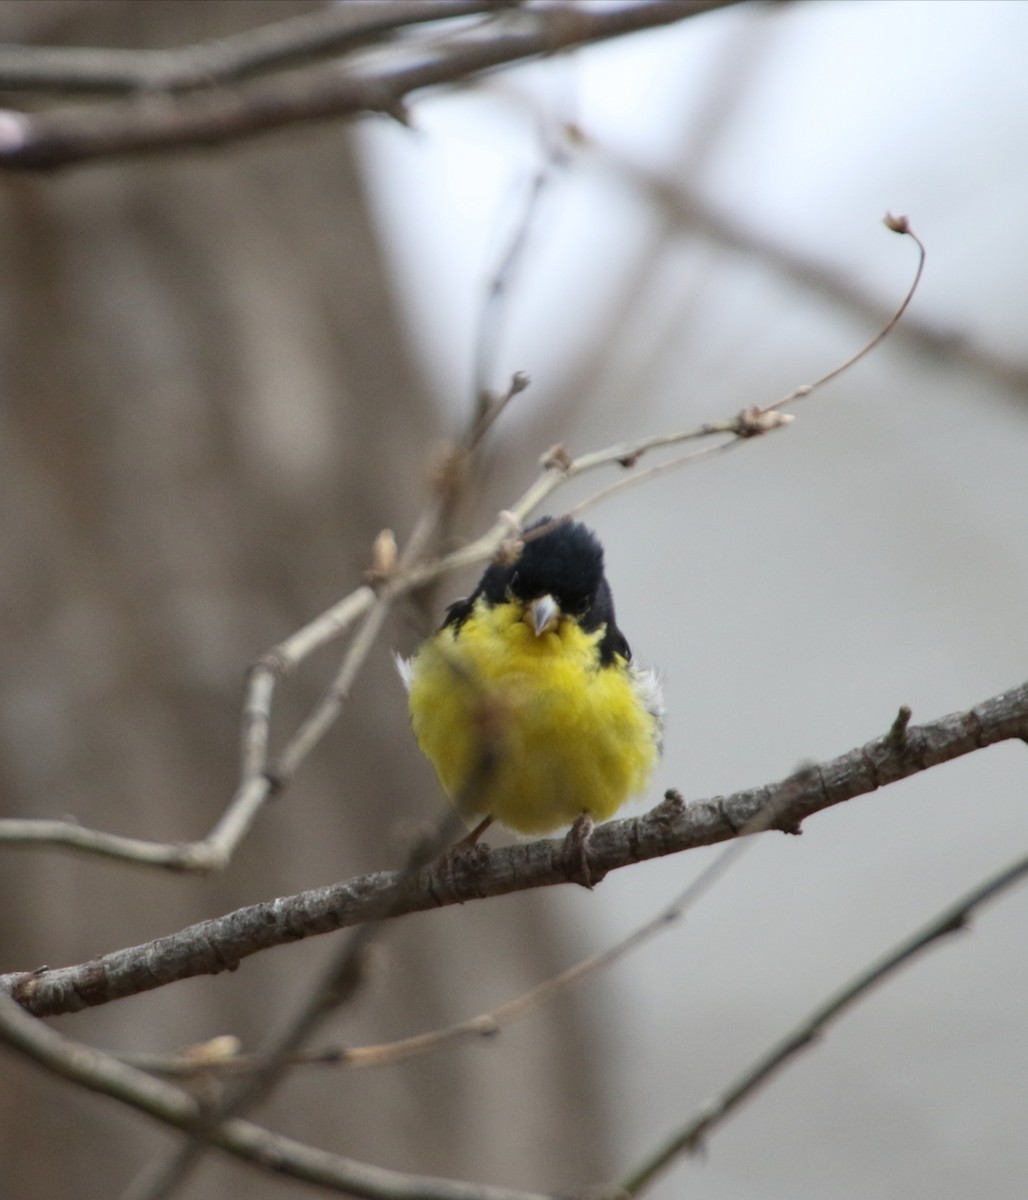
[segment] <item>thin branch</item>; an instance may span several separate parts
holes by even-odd
[[[493,1036],[504,1026],[524,1016],[625,958],[632,952],[675,924],[728,870],[751,844],[745,837],[772,827],[777,816],[773,805],[755,815],[732,842],[658,913],[604,950],[592,955],[492,1010],[449,1027],[378,1045],[346,1048],[336,1051],[336,1061],[343,1067],[364,1068],[389,1065],[436,1050],[446,1045],[474,1038]],[[672,816],[683,802],[677,793],[670,792],[664,802]],[[312,1061],[326,1062],[325,1056]]]
[[[529,385],[526,375],[513,376],[504,395],[497,396],[478,391],[462,439],[450,449],[447,465],[401,556],[391,530],[381,531],[372,546],[372,564],[366,576],[377,591],[330,687],[273,764],[266,759],[275,676],[273,669],[258,672],[244,708],[243,739],[244,773],[271,779],[277,789],[285,785],[337,718],[389,612],[393,597],[382,586],[407,566],[424,556],[430,544],[443,538],[475,452],[509,402]],[[292,1020],[267,1052],[244,1063],[240,1056],[232,1056],[234,1084],[207,1113],[205,1128],[196,1130],[166,1161],[152,1160],[123,1195],[122,1200],[166,1200],[177,1191],[205,1154],[213,1127],[252,1108],[270,1094],[305,1045],[327,1018],[352,999],[363,979],[366,953],[385,925],[382,919],[361,925],[342,946]],[[456,838],[457,815],[450,813],[430,841],[413,847],[403,870],[403,879],[440,853]],[[280,653],[270,658],[276,667],[289,660]]]
[[[446,467],[401,556],[392,531],[385,530],[374,540],[371,569],[365,574],[377,592],[330,688],[273,764],[266,757],[276,671],[258,671],[244,708],[243,741],[244,773],[273,779],[276,789],[284,785],[337,718],[360,669],[377,638],[391,605],[391,596],[381,587],[405,567],[423,557],[430,544],[444,537],[456,502],[467,478],[468,467],[490,428],[513,398],[528,386],[528,377],[516,373],[504,394],[498,396],[477,390],[463,437],[450,451]],[[236,1082],[207,1114],[205,1127],[180,1145],[167,1161],[152,1161],[124,1194],[122,1200],[166,1200],[175,1193],[203,1157],[210,1140],[210,1129],[247,1111],[270,1094],[318,1028],[356,993],[364,976],[363,966],[367,951],[385,925],[381,920],[364,924],[345,942],[284,1031],[277,1037],[269,1051],[244,1063],[238,1055],[230,1056]],[[457,819],[450,813],[430,841],[413,847],[403,870],[404,878],[442,852],[455,839]],[[277,668],[290,659],[280,652],[270,659]],[[506,270],[514,252],[504,258]],[[525,228],[535,207],[530,205]]]
[[[919,249],[916,275],[899,307],[883,328],[841,366],[764,407],[752,406],[727,421],[706,423],[694,429],[641,438],[573,458],[559,445],[544,455],[541,473],[511,508],[501,513],[491,529],[474,541],[449,555],[425,561],[423,556],[452,507],[454,484],[450,478],[442,479],[431,502],[425,508],[402,554],[384,571],[376,559],[382,547],[373,550],[373,584],[362,586],[265,654],[254,665],[243,710],[242,780],[228,808],[206,838],[190,843],[153,844],[90,831],[72,821],[0,821],[0,842],[59,845],[139,863],[195,872],[223,869],[270,796],[284,786],[336,720],[393,602],[452,571],[491,560],[520,529],[521,524],[549,495],[574,478],[613,465],[632,473],[598,491],[573,509],[573,516],[620,491],[788,425],[794,418],[780,408],[810,395],[862,359],[895,327],[919,284],[925,257],[923,246],[903,220],[901,231],[911,237]],[[273,764],[267,757],[275,681],[293,671],[305,657],[344,634],[358,620],[364,620],[328,690]],[[478,411],[466,430],[464,441],[451,451],[452,470],[444,474],[463,477],[462,463],[473,453],[499,414],[527,384],[525,376],[515,375],[506,393]],[[708,438],[725,439],[636,472],[639,461],[652,451]]]
[[[883,222],[891,231],[911,237],[918,249],[918,261],[914,276],[902,301],[882,328],[853,355],[821,376],[812,383],[800,385],[776,401],[763,407],[755,406],[741,412],[734,422],[707,426],[707,432],[731,434],[731,439],[668,459],[631,477],[617,481],[588,497],[573,508],[568,515],[575,517],[626,488],[692,464],[698,460],[728,451],[750,438],[763,435],[792,422],[793,415],[780,411],[784,406],[808,397],[854,367],[875,350],[899,324],[907,310],[920,284],[926,260],[926,249],[919,237],[914,233],[905,217],[897,218],[887,214]]]
[[[260,657],[252,670],[243,711],[243,776],[236,794],[208,836],[192,843],[151,843],[87,829],[74,820],[0,820],[0,842],[61,846],[144,865],[157,865],[176,870],[206,872],[223,869],[268,799],[285,784],[335,720],[392,602],[453,571],[489,561],[539,503],[570,479],[602,467],[634,461],[650,449],[723,432],[726,427],[710,424],[699,429],[617,446],[572,460],[550,451],[538,478],[484,535],[459,550],[436,560],[418,561],[449,499],[442,496],[423,514],[391,579],[378,581],[378,588],[364,585]],[[356,621],[366,622],[347,654],[332,685],[274,764],[268,760],[271,707],[276,681],[290,674],[305,658],[345,634]],[[492,416],[473,426],[470,435],[478,441]],[[525,385],[517,376],[503,402]]]
[[[216,1144],[218,1129],[269,1095],[290,1066],[291,1059],[309,1035],[332,1012],[347,1002],[359,989],[365,974],[366,951],[380,926],[375,922],[355,930],[311,992],[298,1015],[278,1038],[270,1052],[254,1062],[252,1069],[235,1080],[227,1095],[217,1103],[206,1107],[201,1121],[196,1123],[188,1137],[165,1159],[153,1158],[122,1195],[122,1200],[163,1200],[173,1194],[197,1166],[209,1146]]]
[[[216,1147],[261,1170],[310,1183],[341,1194],[377,1200],[548,1200],[539,1194],[398,1172],[357,1162],[306,1145],[235,1117],[219,1125],[209,1133]],[[186,1092],[88,1046],[66,1038],[28,1014],[7,997],[0,995],[0,1041],[62,1078],[115,1099],[174,1128],[190,1131],[203,1128],[205,1117],[201,1103]]]
[[[896,327],[906,312],[919,286],[925,266],[926,250],[923,243],[910,227],[908,218],[904,216],[897,217],[887,213],[882,223],[891,231],[913,239],[918,251],[918,263],[914,277],[903,300],[884,326],[878,331],[874,337],[849,359],[833,368],[810,385],[802,385],[781,398],[764,411],[773,412],[810,394],[813,390],[821,387],[842,375],[871,353]]]
[[[569,866],[562,839],[546,839],[473,854],[445,856],[413,873],[381,872],[244,908],[143,945],[119,950],[75,966],[0,975],[0,993],[10,994],[35,1015],[54,1015],[105,1003],[183,979],[233,968],[251,954],[337,929],[484,898],[569,882]],[[794,833],[812,814],[954,759],[1013,738],[1028,742],[1028,685],[1024,684],[965,711],[907,729],[900,739],[893,728],[876,739],[834,759],[807,767],[778,783],[685,804],[671,797],[643,817],[608,822],[595,830],[587,846],[589,874],[596,883],[611,871],[642,861],[734,839],[761,813],[774,812],[773,828]]]
[[[318,978],[291,1021],[274,1040],[269,1050],[254,1061],[249,1071],[238,1073],[233,1085],[217,1103],[205,1109],[204,1122],[166,1161],[152,1160],[124,1194],[121,1200],[166,1200],[180,1187],[202,1158],[208,1146],[215,1142],[212,1131],[229,1119],[245,1113],[270,1095],[301,1049],[332,1014],[354,999],[365,979],[368,952],[384,927],[384,920],[363,924],[353,931]],[[453,841],[456,816],[449,813],[432,836],[411,848],[400,877],[407,878]]]
[[[483,414],[489,411],[490,383],[496,364],[496,357],[506,313],[504,304],[510,293],[515,273],[524,255],[530,232],[535,222],[543,194],[561,157],[557,149],[551,146],[541,167],[534,174],[528,186],[523,205],[509,240],[488,283],[474,340],[473,390],[479,410]]]
[[[351,643],[337,674],[324,696],[304,721],[271,767],[277,786],[281,786],[290,779],[304,760],[333,725],[349,695],[358,674],[372,648],[385,621],[395,596],[388,592],[383,592],[367,614],[357,634]]]
[[[297,1053],[329,1016],[353,998],[363,981],[366,953],[383,928],[386,915],[360,926],[341,947],[291,1021],[264,1054],[236,1082],[220,1102],[205,1113],[205,1123],[165,1161],[152,1161],[131,1185],[122,1200],[165,1200],[176,1192],[205,1154],[213,1129],[256,1105],[269,1095],[291,1065]],[[263,692],[244,709],[244,767],[274,782],[276,790],[284,785],[336,719],[391,607],[393,596],[381,587],[389,578],[423,556],[444,529],[456,492],[452,484],[439,488],[424,509],[401,556],[391,531],[385,530],[375,539],[368,577],[379,590],[345,655],[333,683],[275,762],[267,762],[266,756],[274,673],[258,676]],[[492,423],[511,399],[528,385],[526,377],[514,376],[505,395],[473,406],[474,414],[452,456],[469,461]],[[413,846],[397,883],[398,896],[415,871],[443,851],[455,838],[456,815],[451,813],[442,821],[433,838]],[[290,661],[280,653],[272,658],[275,663]]]
[[[631,952],[674,925],[713,886],[751,845],[744,835],[761,831],[774,821],[773,809],[759,814],[698,876],[658,913],[606,949],[584,959],[498,1007],[442,1029],[433,1030],[388,1042],[363,1046],[326,1047],[321,1050],[291,1053],[283,1059],[283,1066],[330,1066],[347,1069],[366,1069],[392,1065],[467,1040],[494,1036],[503,1028],[628,956]],[[157,1074],[173,1078],[220,1077],[233,1076],[261,1069],[267,1062],[263,1056],[241,1053],[238,1038],[222,1036],[175,1054],[118,1054],[118,1060]],[[682,800],[674,794],[668,801],[673,810]]]
[[[748,1069],[720,1095],[708,1102],[686,1126],[655,1151],[614,1189],[613,1194],[635,1196],[640,1194],[681,1155],[694,1153],[702,1147],[707,1136],[760,1087],[779,1071],[797,1054],[811,1045],[822,1031],[867,994],[916,957],[950,934],[965,930],[974,911],[1028,877],[1028,855],[989,878],[968,894],[942,911],[926,925],[858,975],[821,1005]]]
[[[0,110],[0,168],[46,170],[101,158],[222,144],[277,128],[360,113],[384,113],[406,122],[405,99],[415,90],[465,81],[491,69],[679,21],[741,0],[644,0],[630,5],[610,3],[586,7],[563,4],[524,4],[510,21],[501,12],[486,29],[458,30],[448,37],[411,35],[393,48],[379,46],[368,56],[355,55],[346,62],[295,70],[226,88],[212,88],[179,94],[161,93],[96,105],[34,113]]]
[[[857,316],[876,323],[883,320],[883,303],[830,263],[788,246],[744,225],[689,187],[681,173],[673,181],[609,146],[585,142],[595,150],[594,162],[610,171],[621,184],[626,183],[683,232],[691,232],[749,260],[766,263],[783,278]],[[906,344],[923,353],[958,363],[967,369],[981,373],[1002,387],[1028,393],[1028,365],[981,345],[974,337],[929,321],[915,314],[906,314],[897,334]]]
[[[194,1097],[106,1054],[63,1037],[27,1013],[9,998],[0,994],[0,1040],[57,1075],[92,1090],[110,1096],[173,1127],[189,1131],[202,1128],[214,1145],[255,1166],[346,1194],[385,1200],[545,1200],[538,1195],[386,1171],[325,1153],[236,1118],[208,1129],[201,1104]],[[973,912],[1028,876],[1028,855],[980,885],[836,993],[771,1050],[620,1184],[605,1190],[607,1195],[639,1195],[681,1154],[695,1152],[706,1135],[841,1014],[906,963],[949,934],[965,929]]]
[[[53,845],[81,851],[99,856],[146,865],[164,866],[179,865],[183,847],[174,843],[156,843],[87,828],[72,819],[39,819],[5,818],[0,821],[0,843],[15,845]]]
[[[212,1129],[261,1101],[272,1091],[299,1051],[325,1020],[355,995],[364,976],[365,955],[390,913],[384,913],[379,919],[361,925],[335,956],[303,1005],[266,1054],[255,1061],[221,1102],[205,1114],[205,1124],[166,1162],[152,1162],[126,1192],[126,1200],[160,1200],[173,1194],[205,1153]],[[244,706],[243,769],[282,787],[337,717],[389,611],[392,597],[385,591],[375,596],[332,684],[274,764],[267,762],[267,741],[275,676],[289,662],[297,646],[273,652],[269,659],[275,669],[258,672],[253,691],[260,687],[260,694]],[[377,588],[422,556],[447,519],[453,496],[453,488],[439,488],[418,519],[403,554],[399,556],[392,531],[383,530],[372,547],[372,566],[367,574]],[[489,409],[477,409],[455,454],[468,459],[479,446],[491,422],[512,398],[527,386],[527,378],[515,376],[505,396],[496,399]],[[454,839],[455,814],[448,814],[431,839],[413,847],[398,879],[397,894],[401,894],[412,873],[436,856]],[[341,606],[336,606],[336,619],[329,623],[329,631],[335,630]]]
[[[80,94],[137,92],[148,90],[172,92],[232,82],[263,71],[278,69],[299,60],[336,53],[407,26],[494,11],[498,3],[517,4],[520,0],[365,0],[359,5],[326,4],[320,9],[225,37],[171,49],[137,49],[0,45],[0,89]]]
[[[709,422],[693,429],[645,437],[572,458],[561,444],[552,448],[541,459],[542,471],[516,502],[503,512],[487,532],[464,547],[434,561],[419,564],[406,573],[400,573],[386,585],[391,589],[405,592],[421,587],[446,573],[491,560],[526,518],[554,492],[570,480],[604,467],[616,465],[626,470],[633,470],[643,456],[655,450],[705,438],[726,436],[730,443],[754,439],[791,423],[791,415],[780,412],[782,405],[807,397],[862,359],[892,330],[910,302],[921,276],[925,254],[923,245],[910,228],[903,228],[918,246],[919,258],[914,279],[898,308],[881,330],[840,368],[834,368],[813,383],[801,385],[785,396],[764,407],[752,406],[722,422]],[[677,467],[695,460],[695,455],[688,455],[673,463]],[[631,482],[644,482],[648,476],[646,471],[633,475]],[[658,470],[668,469],[671,464],[661,464]],[[720,451],[724,445],[717,445],[712,452]]]

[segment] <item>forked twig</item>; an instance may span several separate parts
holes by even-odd
[[[393,602],[455,570],[490,561],[540,504],[570,480],[613,465],[631,473],[594,493],[570,512],[573,516],[618,492],[786,426],[793,416],[781,411],[785,405],[807,397],[866,357],[894,327],[909,304],[922,275],[926,249],[903,218],[886,218],[890,228],[912,238],[918,249],[918,265],[912,284],[891,319],[860,351],[813,383],[802,385],[769,405],[748,408],[732,418],[687,430],[636,439],[573,458],[561,445],[546,452],[537,478],[486,533],[454,552],[426,561],[422,557],[447,508],[449,498],[442,489],[424,510],[392,573],[376,572],[372,583],[363,585],[259,658],[251,672],[243,711],[242,774],[237,792],[211,831],[201,840],[187,843],[152,843],[86,829],[75,821],[0,821],[0,842],[57,845],[131,862],[185,871],[208,872],[224,868],[270,796],[286,784],[334,722]],[[331,685],[274,763],[267,756],[276,681],[291,673],[308,656],[343,635],[358,621],[362,622]],[[469,426],[463,452],[475,447],[507,402],[527,385],[523,376],[517,375],[503,397]],[[639,460],[657,450],[707,438],[719,438],[715,443],[636,472]]]
[[[239,1118],[232,1118],[209,1131],[213,1145],[255,1168],[305,1182],[339,1194],[375,1200],[554,1200],[536,1193],[410,1174],[369,1165],[312,1147]],[[205,1116],[202,1102],[179,1087],[153,1077],[87,1045],[65,1037],[21,1009],[13,1000],[0,994],[0,1041],[63,1079],[115,1099],[171,1127],[187,1131],[203,1128]]]

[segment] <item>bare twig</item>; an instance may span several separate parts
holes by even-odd
[[[148,90],[172,92],[232,82],[259,72],[278,69],[303,59],[337,53],[407,26],[489,12],[501,4],[516,5],[520,0],[365,0],[359,5],[326,5],[317,10],[222,38],[171,49],[137,49],[0,45],[0,89],[61,93],[122,93]]]
[[[165,1160],[152,1159],[122,1195],[122,1200],[163,1200],[174,1193],[197,1165],[209,1146],[216,1143],[216,1133],[219,1128],[269,1095],[289,1067],[292,1057],[314,1029],[332,1012],[345,1003],[359,988],[364,975],[365,953],[378,928],[377,922],[356,929],[328,969],[311,991],[299,1014],[279,1038],[270,1052],[254,1062],[250,1071],[237,1078],[224,1099],[205,1108],[202,1121],[196,1123],[187,1139]]]
[[[660,933],[669,929],[701,898],[751,844],[744,836],[771,826],[776,818],[773,809],[759,812],[739,834],[697,877],[657,914],[605,950],[584,959],[498,1007],[442,1029],[433,1030],[385,1043],[363,1046],[329,1047],[322,1050],[290,1053],[283,1061],[284,1066],[308,1065],[363,1069],[392,1065],[465,1040],[494,1036],[502,1027],[534,1011],[557,996],[611,966]],[[214,1075],[222,1078],[261,1069],[266,1060],[259,1056],[240,1053],[237,1039],[221,1037],[176,1054],[118,1055],[119,1060],[160,1075],[179,1078]],[[669,792],[653,819],[677,815],[685,802],[676,792]]]
[[[352,55],[346,62],[295,70],[225,88],[210,88],[178,94],[165,92],[88,106],[35,113],[0,110],[0,167],[45,170],[99,158],[219,144],[278,128],[364,112],[386,113],[406,122],[405,98],[418,89],[463,81],[496,67],[683,20],[740,0],[646,0],[633,4],[608,4],[584,7],[561,4],[524,4],[517,9],[517,20],[505,20],[500,12],[487,29],[457,30],[447,37],[411,35],[393,47],[377,47],[371,56]]]
[[[591,507],[628,487],[689,465],[698,460],[730,450],[748,439],[765,434],[792,422],[793,415],[781,411],[783,407],[808,397],[855,366],[866,357],[897,327],[919,286],[925,265],[926,251],[924,245],[910,227],[906,218],[897,218],[887,215],[884,222],[890,230],[909,236],[918,248],[918,262],[914,277],[904,298],[883,327],[852,356],[811,383],[800,385],[771,404],[762,407],[756,406],[742,411],[734,421],[712,424],[702,428],[700,436],[721,433],[731,436],[727,440],[668,459],[632,477],[619,480],[595,493],[574,507],[569,515],[576,517]],[[632,466],[640,454],[628,453],[625,462]]]
[[[538,1194],[424,1176],[416,1176],[364,1164],[311,1147],[235,1117],[215,1127],[209,1135],[218,1148],[259,1169],[312,1184],[337,1193],[376,1200],[548,1200]],[[81,1043],[66,1038],[28,1014],[7,997],[0,995],[0,1041],[62,1078],[115,1099],[171,1127],[190,1131],[204,1126],[204,1113],[201,1103],[185,1091]]]
[[[487,532],[469,544],[445,556],[425,561],[423,556],[452,506],[451,483],[442,484],[420,517],[391,574],[375,573],[375,585],[364,585],[260,657],[252,671],[243,716],[241,784],[225,812],[207,837],[192,843],[155,844],[91,831],[72,821],[0,821],[0,842],[59,845],[138,863],[192,871],[212,871],[224,868],[268,798],[287,782],[336,720],[393,602],[450,572],[491,560],[525,520],[550,495],[572,479],[611,465],[631,473],[593,494],[570,511],[573,516],[620,491],[786,426],[794,418],[781,407],[809,396],[866,356],[895,326],[908,305],[920,279],[925,256],[924,247],[903,220],[902,230],[918,245],[919,260],[915,278],[898,309],[879,332],[841,366],[764,407],[752,406],[726,421],[706,423],[694,429],[645,437],[572,458],[563,447],[554,447],[543,457],[541,474]],[[273,764],[267,757],[274,683],[295,669],[303,659],[347,632],[357,621],[363,621],[330,687]],[[468,458],[510,400],[527,385],[524,376],[517,375],[504,395],[479,410],[452,455],[454,462]],[[641,471],[634,470],[643,457],[657,450],[708,438],[718,439],[714,444],[672,458]]]
[[[456,504],[465,486],[471,463],[485,436],[511,400],[528,386],[527,376],[515,374],[504,394],[495,395],[477,387],[463,439],[449,449],[444,467],[440,470],[432,499],[420,517],[410,540],[400,556],[392,531],[382,531],[372,547],[372,564],[366,576],[378,594],[347,652],[333,684],[273,764],[266,760],[275,672],[269,669],[257,674],[244,711],[244,774],[268,776],[277,788],[284,785],[335,720],[390,608],[391,598],[385,587],[404,567],[422,557],[431,542],[439,542],[446,534]],[[210,1130],[230,1118],[242,1114],[269,1095],[317,1029],[358,991],[366,952],[384,926],[381,919],[359,927],[336,956],[286,1029],[278,1036],[270,1050],[245,1062],[239,1055],[230,1057],[235,1083],[206,1115],[206,1122],[165,1161],[152,1161],[124,1194],[122,1200],[166,1200],[176,1192],[202,1158],[210,1141]],[[455,836],[456,815],[452,814],[442,825],[431,845],[415,846],[404,870],[405,877],[444,848]],[[497,268],[497,288],[508,273],[535,210],[534,198],[529,204],[515,242]],[[269,656],[269,668],[289,659],[280,653]],[[495,324],[495,307],[486,302],[486,311],[492,310]],[[224,1056],[213,1065],[226,1067]]]
[[[779,816],[773,805],[756,813],[738,832],[738,836],[691,882],[654,916],[605,950],[592,955],[494,1009],[444,1029],[424,1033],[377,1046],[349,1047],[336,1052],[340,1066],[359,1068],[389,1065],[438,1049],[448,1044],[473,1038],[493,1036],[504,1026],[528,1014],[554,998],[613,965],[662,932],[671,928],[724,875],[751,843],[745,839],[750,835],[772,827]],[[664,801],[650,816],[656,821],[676,819],[685,806],[678,792],[668,791]]]
[[[122,1200],[166,1200],[181,1186],[213,1142],[212,1130],[257,1105],[273,1091],[302,1048],[330,1016],[352,1000],[363,984],[368,951],[384,927],[384,918],[358,926],[339,949],[327,968],[322,971],[300,1008],[266,1053],[253,1061],[248,1071],[235,1072],[234,1084],[217,1104],[205,1109],[203,1124],[165,1161],[152,1161],[123,1195]],[[431,837],[412,847],[400,877],[404,879],[431,859],[453,840],[456,817],[450,814]]]
[[[388,613],[393,598],[385,586],[407,565],[423,557],[430,543],[443,538],[468,474],[469,465],[491,426],[513,398],[529,385],[526,375],[514,375],[504,395],[491,395],[483,389],[476,392],[463,438],[449,450],[431,500],[417,522],[410,540],[400,556],[392,531],[382,531],[373,543],[371,569],[365,574],[377,594],[346,654],[334,682],[273,764],[266,759],[275,670],[258,672],[244,709],[243,773],[268,777],[277,789],[283,787],[336,719]],[[360,926],[337,954],[294,1017],[267,1052],[244,1063],[240,1056],[232,1057],[234,1084],[205,1115],[205,1123],[165,1161],[153,1160],[123,1195],[122,1200],[169,1200],[199,1163],[211,1141],[210,1131],[228,1119],[244,1113],[270,1094],[307,1042],[330,1015],[352,998],[359,988],[366,952],[383,927],[383,918]],[[404,879],[454,840],[457,819],[453,813],[443,823],[431,843],[414,847],[402,874]],[[280,653],[269,656],[269,669],[289,659]],[[500,270],[509,269],[510,252]],[[525,227],[534,208],[530,205]]]
[[[1028,877],[1028,859],[1027,855],[985,880],[982,884],[940,913],[926,925],[858,975],[821,1005],[748,1069],[722,1093],[707,1103],[693,1119],[654,1152],[612,1190],[612,1194],[635,1196],[640,1194],[681,1155],[694,1153],[701,1148],[706,1137],[749,1097],[787,1064],[796,1054],[810,1046],[824,1029],[867,994],[921,953],[948,935],[966,929],[971,913]]]
[[[480,313],[477,332],[474,340],[475,358],[473,369],[473,388],[479,412],[486,413],[490,406],[490,382],[496,365],[495,361],[503,325],[504,303],[510,293],[514,275],[525,251],[529,234],[537,214],[543,193],[559,160],[558,150],[551,148],[543,165],[532,177],[519,215],[509,241],[487,286],[486,294]]]
[[[593,160],[642,196],[678,230],[693,233],[747,259],[769,265],[781,277],[866,321],[877,323],[883,320],[883,303],[845,275],[839,267],[750,228],[716,206],[685,182],[691,176],[682,171],[672,180],[609,146],[586,142],[595,150]],[[995,381],[1001,387],[1028,393],[1028,365],[983,345],[971,336],[915,314],[906,314],[896,334],[917,351],[956,362]]]
[[[36,1015],[53,1015],[105,1003],[196,975],[220,973],[259,951],[348,926],[568,881],[568,864],[561,839],[548,839],[484,852],[478,857],[447,856],[412,874],[383,872],[237,910],[146,944],[116,951],[77,966],[0,975],[0,992],[10,994]],[[773,828],[794,832],[811,814],[1010,738],[1028,741],[1028,687],[1026,683],[967,710],[918,726],[909,726],[900,746],[890,732],[837,758],[809,766],[780,782],[721,797],[694,801],[671,813],[665,805],[642,817],[610,822],[597,828],[588,843],[588,866],[597,883],[608,872],[642,861],[736,838],[760,813],[774,812]]]
[[[918,263],[914,277],[903,300],[887,322],[863,347],[847,360],[831,369],[812,384],[799,386],[762,411],[772,412],[809,395],[814,390],[823,386],[846,372],[871,353],[893,330],[899,323],[916,293],[923,273],[926,257],[926,251],[923,243],[910,227],[907,216],[896,217],[887,213],[882,222],[891,231],[912,239],[918,250]]]

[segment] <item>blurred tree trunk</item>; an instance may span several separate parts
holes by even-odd
[[[3,389],[0,483],[5,679],[0,724],[0,815],[74,816],[90,826],[157,839],[193,839],[208,830],[235,786],[241,681],[246,663],[355,585],[379,528],[407,529],[423,488],[419,472],[437,417],[405,344],[345,126],[334,124],[214,152],[97,166],[53,177],[0,179],[0,355]],[[412,745],[401,691],[382,645],[338,727],[218,879],[179,878],[46,850],[5,851],[1,880],[0,970],[77,961],[246,903],[396,863],[396,822],[435,816],[438,790]],[[485,1050],[475,1048],[375,1075],[314,1072],[289,1079],[261,1117],[301,1139],[385,1165],[537,1186],[572,1186],[598,1172],[597,1102],[577,1020],[568,1002]],[[472,1014],[548,972],[552,949],[534,897],[410,922],[389,933],[384,966],[331,1035],[355,1043],[404,1035]],[[112,1103],[77,1092],[6,1056],[0,1083],[0,1158],[6,1193],[20,1198],[115,1195],[148,1159],[171,1150],[174,1139]],[[235,975],[193,981],[59,1022],[65,1032],[116,1050],[168,1050],[227,1031],[254,1048],[298,1006],[337,939],[327,938],[248,961]],[[297,3],[102,3],[8,6],[3,40],[142,47],[181,44],[297,13]],[[184,1195],[301,1195],[300,1187],[256,1177],[211,1155]],[[332,654],[283,690],[277,719],[296,719],[333,671]]]

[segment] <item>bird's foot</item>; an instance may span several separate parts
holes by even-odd
[[[450,852],[463,852],[477,846],[480,838],[493,822],[494,818],[490,815],[485,817],[463,838],[456,842]]]
[[[444,849],[439,856],[439,861],[448,863],[460,862],[467,865],[471,865],[481,862],[489,853],[489,846],[479,840],[483,834],[493,822],[493,818],[489,815],[483,819],[463,837]]]
[[[588,859],[588,843],[594,828],[594,822],[590,813],[584,810],[575,821],[565,836],[561,856],[568,880],[591,890],[595,886]]]

